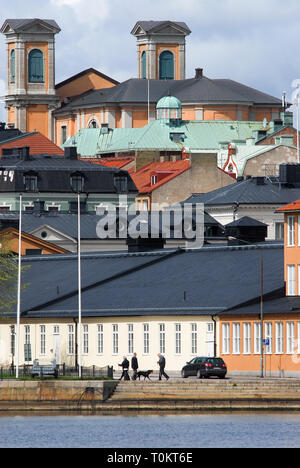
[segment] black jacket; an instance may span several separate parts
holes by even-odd
[[[124,369],[129,369],[129,361],[126,359],[125,358],[120,366]]]
[[[132,357],[131,362],[131,366],[133,370],[137,370],[138,368],[138,361],[136,357]]]

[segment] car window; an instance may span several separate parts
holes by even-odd
[[[195,364],[197,362],[197,358],[193,358],[189,363],[190,364]]]

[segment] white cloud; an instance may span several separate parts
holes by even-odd
[[[57,11],[59,16],[65,12],[59,10],[65,9],[69,9],[75,16],[78,23],[87,24],[92,27],[95,27],[104,21],[109,17],[110,9],[109,0],[89,0],[87,3],[87,0],[50,0],[53,7],[58,9]]]

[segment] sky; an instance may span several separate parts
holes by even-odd
[[[195,68],[203,68],[204,75],[209,78],[230,78],[279,98],[285,90],[291,103],[295,86],[300,80],[299,54],[298,47],[300,35],[300,0],[252,0],[248,3],[244,0],[11,0],[0,0],[0,20],[2,25],[6,19],[29,18],[54,19],[62,30],[56,37],[56,84],[90,66],[119,81],[123,81],[137,76],[136,38],[129,33],[138,20],[169,20],[185,22],[192,32],[186,39],[186,78],[194,77]],[[6,53],[5,36],[0,36],[0,97],[6,94]],[[0,122],[5,120],[4,106],[0,102]]]

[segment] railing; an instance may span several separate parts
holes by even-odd
[[[113,366],[98,367],[94,365],[89,367],[81,367],[81,379],[87,378],[91,379],[104,378],[109,378],[113,379]],[[58,373],[58,377],[70,377],[75,379],[78,378],[79,372],[79,368],[67,366],[64,362],[63,364],[57,365]],[[16,366],[9,365],[11,366],[4,366],[0,367],[0,380],[11,378],[15,378],[16,374]],[[19,367],[19,376],[22,380],[22,378],[31,378],[32,369],[33,365],[24,365]]]

